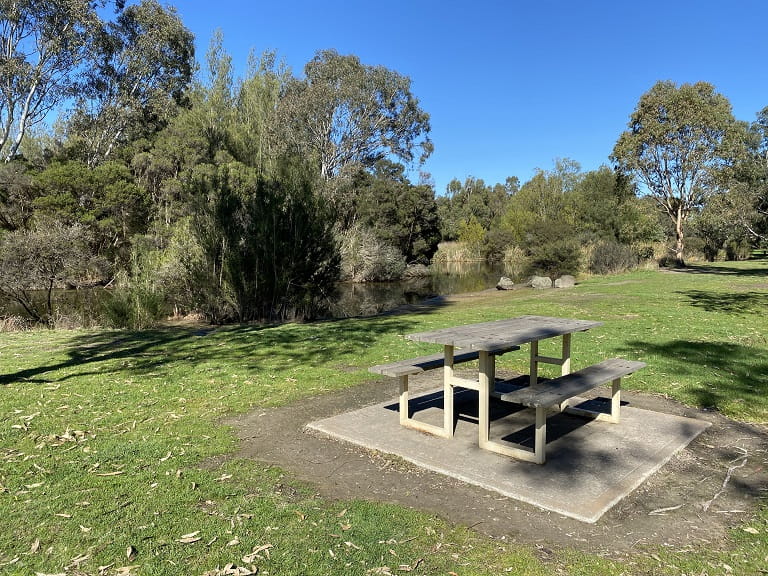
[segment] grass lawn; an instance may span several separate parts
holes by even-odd
[[[715,409],[734,419],[768,426],[768,261],[703,265],[685,273],[645,271],[584,280],[574,289],[541,291],[522,290],[451,302],[427,311],[374,318],[275,326],[181,327],[139,332],[113,331],[29,332],[0,335],[0,574],[176,575],[233,574],[324,575],[333,574],[529,574],[533,575],[674,574],[764,574],[768,565],[768,505],[716,548],[659,551],[638,556],[631,567],[562,547],[545,561],[531,548],[496,540],[420,512],[384,503],[326,501],[276,467],[231,457],[211,466],[209,458],[233,453],[237,446],[233,432],[219,423],[224,416],[350,387],[372,378],[366,367],[436,349],[404,340],[403,333],[524,314],[537,314],[601,320],[606,324],[574,340],[576,368],[612,355],[642,360],[649,366],[625,382],[625,388],[663,394],[685,404]],[[527,371],[524,353],[500,358],[499,367]]]

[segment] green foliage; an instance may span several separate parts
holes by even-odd
[[[534,228],[530,231],[530,242],[527,249],[529,259],[530,273],[546,276],[554,279],[565,274],[576,275],[580,269],[580,262],[581,254],[580,247],[576,239],[567,233],[568,227],[567,222],[550,222],[546,227]]]
[[[656,83],[641,99],[630,118],[629,129],[621,134],[611,156],[621,170],[638,176],[662,209],[674,223],[676,238],[675,257],[681,265],[684,260],[684,228],[689,215],[704,204],[707,197],[716,187],[716,172],[733,158],[733,142],[741,135],[740,128],[733,117],[729,101],[715,91],[713,86],[705,82],[677,85],[670,81]]]
[[[345,223],[350,222],[369,228],[382,243],[396,248],[408,263],[428,264],[436,251],[440,237],[437,210],[433,189],[426,185],[413,185],[405,178],[403,165],[384,160],[377,163],[372,173],[359,170],[347,186],[348,190],[343,197],[347,200],[346,213],[336,219],[343,231]],[[341,207],[337,204],[337,214]]]
[[[483,180],[470,177],[462,183],[455,179],[448,184],[447,190],[448,194],[438,199],[438,207],[442,237],[448,240],[458,239],[460,223],[469,221],[473,216],[487,231],[497,226],[506,209],[511,196],[518,192],[519,182],[516,177],[507,177],[505,184],[486,185]]]
[[[467,246],[471,253],[476,257],[481,254],[483,243],[486,233],[486,231],[473,214],[468,220],[463,222],[459,225],[458,236],[458,240]]]
[[[142,0],[137,4],[132,4],[118,14],[115,20],[106,23],[95,37],[93,63],[85,72],[85,78],[78,91],[78,101],[73,115],[69,120],[70,144],[82,144],[86,163],[92,167],[112,157],[117,147],[159,131],[176,110],[191,79],[194,55],[193,36],[183,25],[174,8],[161,6],[156,0]]]
[[[370,66],[362,64],[356,55],[339,55],[335,50],[322,50],[305,67],[303,80],[292,80],[280,102],[283,125],[292,151],[316,162],[323,178],[332,178],[339,175],[345,166],[358,165],[368,168],[388,156],[393,156],[405,162],[412,162],[417,156],[421,163],[431,154],[432,144],[428,137],[430,129],[429,115],[420,109],[418,100],[410,91],[410,79],[382,66]]]
[[[0,153],[5,163],[15,158],[28,131],[34,126],[44,121],[53,108],[68,97],[76,83],[76,75],[92,56],[93,40],[97,34],[100,23],[94,3],[87,0],[27,0],[13,1],[3,0],[0,4],[0,36],[3,40],[3,56],[0,60]]]
[[[202,311],[212,322],[312,317],[331,289],[338,275],[339,259],[332,232],[332,220],[313,191],[311,179],[303,166],[294,162],[284,161],[278,179],[266,180],[254,169],[234,162],[199,175],[191,184],[198,205],[193,220],[193,231],[202,249],[203,260],[191,271],[196,281],[210,296]]]
[[[126,328],[134,330],[140,330],[154,327],[162,317],[167,316],[168,309],[166,285],[158,275],[162,263],[163,253],[150,244],[143,242],[136,242],[132,250],[129,270],[119,272],[108,295],[102,302],[102,310],[110,326],[117,328]]]
[[[33,214],[33,203],[37,193],[32,174],[28,166],[24,163],[16,161],[0,164],[0,230],[14,231],[19,229],[26,228]]]

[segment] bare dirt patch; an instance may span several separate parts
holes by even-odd
[[[624,392],[624,397],[632,406],[708,420],[712,425],[653,476],[594,524],[579,522],[415,466],[400,459],[305,431],[307,423],[397,397],[396,384],[377,381],[340,392],[307,398],[289,406],[254,411],[228,421],[243,442],[238,455],[280,466],[294,477],[315,487],[320,495],[331,498],[380,500],[418,509],[467,526],[492,537],[534,545],[541,549],[555,549],[566,546],[616,558],[639,552],[646,546],[666,546],[678,548],[719,547],[728,529],[748,519],[768,492],[768,430],[764,427],[735,422],[716,413],[694,410],[660,397]],[[440,374],[436,371],[421,376],[428,385],[440,385]]]

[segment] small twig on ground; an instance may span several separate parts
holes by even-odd
[[[740,464],[729,467],[725,478],[720,489],[713,497],[713,498],[703,504],[703,510],[706,512],[715,500],[722,494],[723,494],[731,478],[733,471],[746,465],[748,458],[748,453],[746,449],[738,447],[736,449],[742,452],[743,456],[733,460],[730,462],[734,462],[740,458],[742,460]]]

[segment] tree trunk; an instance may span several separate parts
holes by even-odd
[[[684,225],[685,217],[681,207],[678,207],[675,222],[676,241],[675,254],[676,265],[680,267],[685,267],[684,254]]]

